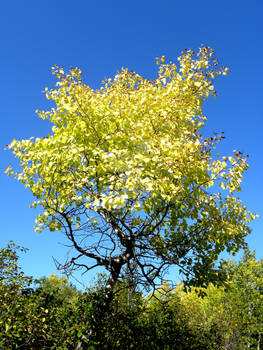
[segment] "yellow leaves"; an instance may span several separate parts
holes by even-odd
[[[10,176],[13,172],[12,171],[12,167],[10,166],[8,166],[5,171],[4,173],[8,175],[6,176]]]
[[[227,75],[229,73],[230,69],[229,68],[225,68],[222,74],[225,75]]]
[[[202,86],[202,83],[199,81],[195,82],[194,85],[198,88]]]
[[[135,202],[134,206],[134,210],[136,211],[140,211],[141,209],[141,204],[139,202]]]
[[[223,182],[220,182],[219,185],[223,190],[225,190],[229,187]]]
[[[172,63],[166,63],[164,55],[156,61],[159,66],[157,79],[151,81],[126,69],[122,69],[113,80],[106,79],[102,88],[96,91],[83,83],[80,69],[72,69],[68,73],[58,66],[53,67],[53,73],[58,77],[58,83],[55,89],[46,89],[47,98],[55,102],[55,107],[48,111],[36,111],[41,118],[51,120],[53,134],[41,138],[19,141],[13,140],[9,146],[21,162],[22,170],[15,174],[10,166],[5,172],[15,176],[32,190],[38,201],[33,203],[33,207],[39,205],[43,207],[43,212],[38,218],[36,230],[41,232],[45,226],[58,231],[61,227],[54,218],[58,211],[62,212],[68,208],[81,208],[88,213],[91,210],[97,211],[102,208],[109,210],[125,210],[129,202],[136,215],[143,209],[151,210],[160,199],[167,202],[193,197],[192,189],[196,187],[207,189],[220,181],[221,189],[231,191],[238,190],[246,162],[238,152],[232,157],[213,160],[211,154],[217,139],[204,140],[199,132],[207,120],[202,114],[202,101],[214,92],[214,80],[218,75],[227,73],[228,69],[219,69],[213,59],[213,50],[202,46],[196,58],[191,50],[185,51],[179,59],[179,68]],[[197,196],[194,206],[199,210],[206,201],[212,205],[207,193],[203,192],[204,199]],[[81,220],[76,220],[74,224],[81,226]],[[47,206],[50,211],[46,214]]]
[[[165,62],[166,58],[167,57],[163,56],[160,58],[160,62],[163,63]]]

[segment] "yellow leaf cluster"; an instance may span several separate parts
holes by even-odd
[[[55,89],[46,89],[46,96],[56,104],[48,111],[38,111],[39,117],[50,120],[53,125],[51,134],[46,137],[12,142],[9,147],[20,160],[22,171],[15,172],[10,166],[6,172],[13,175],[30,189],[37,200],[33,204],[33,208],[40,204],[44,209],[37,219],[37,231],[46,226],[52,231],[60,230],[64,220],[57,220],[56,214],[81,208],[85,211],[115,210],[143,217],[141,213],[151,213],[160,205],[160,201],[175,204],[170,208],[176,208],[164,225],[180,226],[185,231],[193,220],[203,220],[204,225],[209,224],[213,226],[213,236],[217,230],[225,235],[215,238],[219,245],[226,242],[234,233],[242,236],[243,222],[251,218],[237,200],[221,200],[220,194],[209,194],[208,190],[218,181],[223,189],[231,194],[239,188],[243,171],[247,168],[246,157],[236,151],[232,157],[212,159],[212,151],[220,140],[220,136],[204,139],[200,132],[206,120],[202,112],[203,101],[211,95],[215,97],[214,80],[218,75],[227,73],[227,69],[219,68],[212,49],[202,46],[196,56],[191,50],[185,51],[179,59],[179,65],[165,62],[165,57],[157,58],[158,74],[156,79],[151,81],[127,69],[123,69],[112,79],[105,79],[100,90],[95,90],[85,84],[80,69],[73,69],[66,73],[59,67],[54,67],[53,71],[58,81]],[[73,218],[77,228],[81,229],[81,221]],[[213,241],[211,234],[207,233],[207,239]],[[232,212],[236,211],[235,219]]]

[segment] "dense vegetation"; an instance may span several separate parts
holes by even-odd
[[[114,299],[105,313],[104,306],[104,289],[106,280],[102,275],[95,286],[88,288],[85,292],[79,291],[65,279],[54,275],[37,280],[31,289],[32,278],[24,275],[18,265],[18,255],[22,248],[10,243],[8,247],[0,250],[0,299],[0,349],[163,349],[248,349],[263,349],[262,339],[263,327],[263,260],[257,261],[254,255],[247,250],[239,263],[229,262],[224,266],[228,279],[224,287],[209,285],[207,289],[185,290],[180,284],[174,289],[170,289],[168,283],[159,288],[154,297],[142,294],[131,281],[121,281],[115,287]]]

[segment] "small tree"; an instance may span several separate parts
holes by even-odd
[[[263,259],[257,261],[255,254],[256,253],[246,249],[240,262],[237,263],[233,261],[228,263],[227,268],[228,272],[231,277],[229,281],[229,290],[225,297],[223,305],[226,316],[226,319],[231,320],[235,327],[233,327],[238,335],[237,338],[241,348],[262,349],[263,345],[262,339],[263,333]]]
[[[1,248],[0,251],[0,348],[11,348],[11,346],[15,344],[20,334],[21,330],[23,331],[24,326],[18,315],[24,316],[21,305],[23,298],[22,294],[24,290],[28,289],[33,279],[29,276],[25,276],[18,263],[19,256],[19,252],[24,252],[26,249],[17,245],[10,241],[6,248]]]
[[[9,294],[14,294],[28,287],[32,282],[32,277],[28,276],[25,276],[23,272],[18,264],[19,254],[18,256],[19,251],[22,252],[26,252],[27,250],[26,248],[16,245],[14,242],[10,241],[6,248],[0,248],[0,288],[1,292],[5,291]]]
[[[109,273],[107,288],[108,297],[118,278],[127,274],[137,282],[155,288],[156,284],[161,282],[169,266],[176,265],[184,275],[187,284],[201,285],[222,278],[221,265],[215,266],[221,251],[235,252],[244,246],[245,238],[250,231],[247,225],[253,217],[233,193],[239,191],[243,171],[247,169],[246,158],[241,152],[234,151],[231,157],[214,156],[214,149],[223,136],[218,134],[206,139],[200,133],[206,119],[201,112],[204,100],[215,93],[213,82],[218,75],[227,73],[227,69],[219,67],[210,48],[202,47],[196,57],[191,50],[184,52],[179,59],[179,69],[172,63],[165,63],[164,56],[156,61],[159,68],[157,79],[151,81],[127,69],[122,69],[113,80],[106,78],[100,90],[93,90],[82,81],[80,69],[72,69],[68,74],[56,66],[53,71],[58,80],[56,89],[46,90],[46,96],[55,103],[55,107],[46,112],[37,111],[39,116],[50,121],[53,125],[51,134],[46,137],[12,142],[9,147],[20,160],[22,171],[16,171],[9,167],[7,173],[12,174],[31,190],[36,199],[32,206],[39,206],[43,209],[37,219],[36,231],[42,231],[45,226],[51,231],[63,231],[75,251],[62,266],[67,273],[80,268],[86,271],[98,266],[104,267]]]

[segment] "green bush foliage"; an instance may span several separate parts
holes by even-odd
[[[204,290],[198,289],[185,291],[182,284],[171,290],[168,284],[162,285],[154,295],[143,295],[132,281],[121,281],[115,286],[113,299],[109,305],[105,296],[105,285],[107,278],[99,278],[96,284],[85,291],[78,291],[66,278],[53,275],[34,281],[34,288],[30,288],[32,277],[25,276],[18,265],[18,255],[23,249],[11,242],[7,248],[0,249],[0,299],[0,349],[78,349],[122,349],[181,350],[248,349],[262,349],[263,319],[263,261],[257,261],[253,253],[246,251],[240,262],[228,262],[224,267],[229,278],[225,287],[210,285]],[[199,296],[201,290],[203,297]]]

